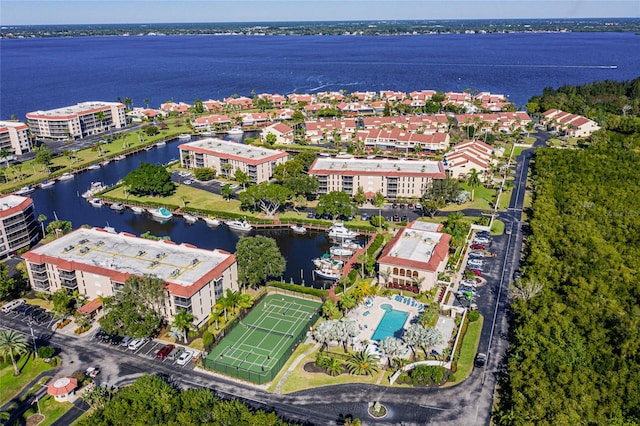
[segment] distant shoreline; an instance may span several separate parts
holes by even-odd
[[[548,19],[454,20],[412,21],[346,21],[324,22],[259,22],[237,23],[157,23],[111,24],[27,25],[3,25],[0,29],[0,38],[7,39],[61,37],[130,36],[197,35],[294,36],[312,35],[351,36],[404,36],[434,34],[470,34],[549,33],[582,32],[640,32],[640,18],[615,18],[561,19]]]

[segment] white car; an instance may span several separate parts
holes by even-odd
[[[146,343],[146,339],[142,338],[144,339],[135,339],[131,341],[128,345],[128,349],[134,351],[138,350],[139,349]]]
[[[477,286],[477,282],[474,280],[462,280],[461,283],[461,285],[473,288],[476,288]]]
[[[483,261],[478,259],[472,259],[474,258],[470,259],[469,259],[467,263],[472,266],[481,266],[485,263]]]
[[[178,365],[182,365],[183,366],[189,363],[193,357],[194,355],[193,351],[189,350],[186,350],[179,356],[176,362]]]

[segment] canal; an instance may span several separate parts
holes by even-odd
[[[159,236],[169,236],[172,241],[179,243],[189,243],[201,248],[210,249],[219,248],[233,253],[237,242],[242,234],[230,231],[224,224],[215,228],[208,227],[202,220],[190,225],[178,216],[164,223],[153,220],[148,214],[135,214],[129,209],[119,212],[106,207],[97,208],[92,206],[80,195],[94,182],[102,182],[106,185],[113,185],[142,162],[154,164],[166,164],[179,158],[178,146],[181,142],[174,140],[161,147],[131,155],[121,161],[113,161],[99,169],[78,173],[73,180],[59,181],[52,187],[37,190],[31,194],[37,215],[42,214],[47,217],[46,223],[57,219],[70,221],[75,229],[83,225],[98,227],[112,226],[118,232],[125,231],[139,236],[146,232]],[[281,278],[287,282],[301,283],[304,279],[304,285],[327,289],[331,283],[323,280],[313,280],[312,275],[313,268],[312,259],[328,252],[331,244],[327,234],[323,232],[311,231],[304,235],[297,234],[288,229],[254,229],[249,235],[262,235],[274,238],[287,262],[286,270]]]

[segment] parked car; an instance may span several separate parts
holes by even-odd
[[[476,356],[475,361],[475,366],[479,368],[484,366],[486,364],[486,360],[487,360],[486,354],[482,353],[478,353]]]
[[[9,302],[2,307],[2,312],[7,313],[8,313],[19,307],[21,305],[25,304],[25,301],[22,299],[16,299]]]
[[[37,324],[44,324],[50,321],[53,318],[46,312],[44,312],[42,313],[33,319]]]
[[[401,218],[402,223],[403,222],[407,222],[408,221],[408,217],[405,215],[404,214]]]
[[[471,258],[484,258],[485,256],[484,252],[480,251],[472,251],[467,255]]]
[[[184,349],[180,347],[175,347],[167,356],[166,358],[171,361],[173,361],[177,359],[184,351]]]
[[[100,372],[99,368],[95,367],[90,367],[85,371],[85,375],[91,378],[95,378]]]
[[[487,247],[483,244],[472,244],[470,247],[475,250],[485,250],[486,248]]]
[[[124,337],[116,335],[111,338],[110,344],[115,346],[120,344],[122,342],[123,338]]]
[[[514,280],[516,280],[520,278],[521,276],[521,274],[519,270],[516,270],[514,273]]]
[[[146,343],[146,339],[134,339],[129,343],[128,348],[130,350],[135,351],[139,349]]]
[[[156,355],[156,359],[164,360],[171,352],[175,347],[176,346],[172,344],[168,344],[166,345],[160,349]]]
[[[477,282],[474,280],[462,280],[461,283],[461,285],[474,288],[477,286]]]
[[[422,211],[422,205],[420,203],[416,203],[414,206],[414,210],[418,211]]]
[[[24,313],[31,305],[29,305],[25,303],[18,306],[13,310],[15,313],[23,315]]]
[[[400,216],[397,214],[396,213],[393,217],[393,221],[396,222],[400,222]]]
[[[127,347],[129,343],[133,340],[131,337],[125,336],[122,340],[120,344],[120,346],[125,347]]]
[[[474,265],[481,266],[484,264],[483,260],[478,259],[470,258],[467,263],[469,265]]]
[[[308,212],[307,214],[307,218],[309,219],[313,219],[314,217],[314,213],[312,212]]]
[[[487,244],[491,241],[489,239],[485,238],[475,238],[473,241],[474,244]]]
[[[476,233],[477,238],[478,237],[488,238],[490,237],[490,233],[487,231],[480,231]]]
[[[366,213],[362,213],[361,218],[362,221],[367,221],[368,219],[368,214]]]
[[[482,271],[478,269],[469,269],[474,275],[479,276],[482,274]]]
[[[407,206],[409,209],[413,209],[414,208],[414,204],[410,203],[409,202]]]
[[[392,208],[396,209],[397,207],[398,209],[398,204],[397,203],[393,203],[392,206]]]
[[[405,204],[401,203],[400,205],[399,203],[399,208],[402,209],[406,208],[405,207]]]
[[[189,350],[185,350],[180,356],[177,360],[176,363],[179,365],[183,365],[183,366],[189,363],[193,357],[194,355],[193,351]]]

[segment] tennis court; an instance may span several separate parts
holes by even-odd
[[[320,313],[321,302],[314,300],[304,299],[282,294],[269,294],[253,308],[251,312],[230,331],[208,355],[204,362],[205,367],[236,377],[260,384],[273,380],[291,354],[295,346],[304,339],[309,328],[317,319]]]

